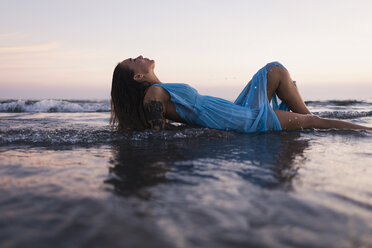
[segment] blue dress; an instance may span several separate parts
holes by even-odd
[[[171,83],[161,84],[156,84],[156,86],[161,86],[170,94],[171,100],[174,104],[177,112],[183,120],[190,124],[195,124],[206,127],[225,130],[231,130],[248,133],[255,132],[261,132],[273,130],[281,130],[281,127],[273,109],[289,110],[285,103],[278,104],[277,96],[273,94],[272,101],[273,106],[271,106],[267,98],[267,72],[274,66],[279,66],[284,68],[284,66],[277,62],[273,62],[268,64],[256,73],[237,98],[234,103],[221,98],[209,96],[201,95],[193,88],[186,84]]]

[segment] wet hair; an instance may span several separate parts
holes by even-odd
[[[147,89],[152,85],[147,82],[139,82],[133,79],[134,75],[134,71],[122,65],[118,64],[115,68],[113,73],[111,93],[111,111],[110,124],[119,130],[142,130],[149,127],[145,117],[143,105],[143,99]]]

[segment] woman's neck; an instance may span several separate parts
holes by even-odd
[[[151,75],[149,75],[148,83],[149,82],[152,84],[160,84],[162,83],[153,72]]]

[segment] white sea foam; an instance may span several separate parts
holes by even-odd
[[[108,100],[98,101],[84,101],[62,100],[47,99],[38,101],[30,100],[8,100],[0,102],[0,112],[106,112],[110,111],[110,106]]]

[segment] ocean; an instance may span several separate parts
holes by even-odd
[[[163,131],[115,131],[109,125],[110,105],[108,100],[0,100],[0,247],[328,247],[372,247],[372,132],[347,130],[304,130],[245,134],[197,127],[179,126],[175,130]],[[341,119],[372,127],[372,100],[325,100],[306,102],[313,113],[323,117]]]

